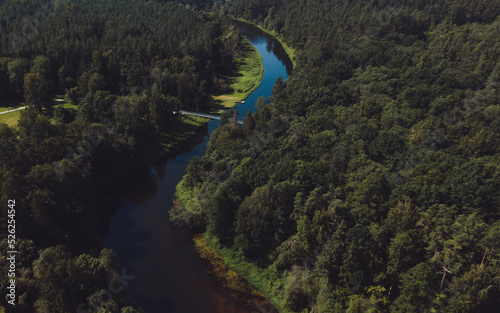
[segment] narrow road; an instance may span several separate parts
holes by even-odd
[[[26,106],[22,106],[24,107],[20,107],[15,109],[8,110],[3,112],[0,112],[0,114],[4,114],[16,111],[21,110],[26,108]]]

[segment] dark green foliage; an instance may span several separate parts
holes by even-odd
[[[500,305],[498,225],[500,210],[498,74],[500,52],[498,26],[499,2],[473,1],[248,1],[229,2],[216,1],[212,8],[251,20],[275,32],[296,50],[298,66],[286,82],[277,79],[271,100],[259,99],[254,116],[255,129],[251,132],[249,114],[241,133],[226,126],[213,133],[206,156],[199,161],[204,167],[190,174],[204,189],[197,189],[194,198],[214,200],[210,193],[227,183],[232,185],[235,172],[246,187],[230,193],[230,214],[213,216],[206,210],[207,217],[213,225],[224,224],[235,241],[225,242],[261,266],[274,270],[283,279],[275,286],[276,299],[293,312],[425,312],[493,312]],[[279,198],[287,205],[279,206],[274,200],[276,186],[293,186]]]
[[[79,114],[81,118],[85,121],[89,123],[97,123],[102,121],[105,119],[110,119],[112,116],[112,107],[116,98],[106,91],[96,91],[94,92],[89,92],[82,101],[79,105]]]
[[[22,256],[20,294],[28,291],[18,311],[71,312],[80,301],[98,302],[114,264],[108,251],[97,257],[94,247],[100,245],[102,212],[95,212],[96,185],[127,168],[126,160],[135,156],[135,145],[155,133],[166,130],[177,109],[202,110],[209,104],[209,93],[224,88],[219,74],[231,67],[240,43],[220,16],[229,13],[251,20],[277,33],[296,50],[298,66],[288,81],[277,80],[272,99],[259,99],[257,113],[247,115],[241,128],[235,121],[235,111],[224,115],[222,126],[213,134],[205,157],[193,161],[181,185],[179,198],[191,206],[177,217],[207,231],[257,264],[274,269],[282,280],[272,283],[276,297],[285,301],[285,307],[291,311],[344,312],[422,312],[495,312],[500,304],[499,241],[500,190],[499,25],[500,2],[477,0],[334,1],[312,0],[181,1],[177,3],[79,0],[58,4],[48,18],[35,14],[43,9],[38,2],[4,1],[0,7],[0,95],[6,99],[25,99],[31,107],[22,112],[17,131],[0,124],[0,197],[3,204],[10,198],[19,198],[20,252]],[[54,121],[39,112],[50,111],[47,100],[58,92],[76,104],[83,97],[76,116],[59,107],[54,113]],[[107,312],[136,312],[120,299],[107,303]],[[79,162],[68,171],[59,172],[71,162]],[[85,152],[72,156],[67,147]],[[213,9],[218,15],[195,11]]]
[[[183,125],[173,113],[181,109],[204,110],[211,104],[209,94],[219,91],[213,81],[234,66],[232,53],[241,42],[227,39],[229,20],[223,21],[174,3],[78,0],[72,1],[9,1],[0,1],[0,100],[25,101],[28,108],[21,111],[17,129],[0,123],[0,200],[16,199],[16,220],[19,252],[17,290],[19,302],[12,312],[74,312],[81,301],[102,302],[103,295],[100,290],[106,288],[111,278],[111,271],[118,268],[108,250],[99,253],[109,210],[100,209],[95,198],[102,187],[130,172],[144,153],[141,148],[159,144],[159,137],[172,130],[172,125]],[[126,313],[139,312],[128,304],[126,293],[115,296],[100,312]],[[6,233],[7,206],[3,204],[0,217],[0,233]],[[77,108],[71,108],[65,103],[52,107],[56,95],[63,95]],[[221,194],[221,200],[242,192],[228,187]],[[2,253],[0,264],[2,271],[9,265]],[[2,274],[0,285],[6,291],[7,276]],[[0,306],[6,307],[6,297],[1,297]],[[6,240],[2,240],[2,251],[6,251]],[[238,195],[231,203],[242,201]],[[227,207],[221,201],[223,213]]]
[[[245,116],[245,117],[243,121],[243,125],[242,127],[245,133],[248,134],[252,133],[255,129],[256,125],[255,119],[253,117],[252,113],[249,111],[248,111]]]
[[[425,263],[421,263],[411,269],[401,277],[401,293],[394,303],[394,312],[409,312],[416,313],[422,308],[427,309],[432,307],[432,303],[436,295],[432,287],[433,275],[433,271],[431,267]]]

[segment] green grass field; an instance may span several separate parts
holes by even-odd
[[[0,123],[4,123],[11,127],[16,127],[21,114],[21,110],[10,112],[11,113],[0,114]],[[25,104],[17,102],[15,103],[0,103],[0,113],[17,108]],[[69,101],[65,101],[53,106],[54,108],[59,106],[63,106],[64,108],[77,110],[78,106],[70,103]]]
[[[69,102],[70,101],[66,101],[62,102],[58,103],[60,104],[54,105],[54,108],[60,106],[61,106],[67,109],[72,109],[77,110],[78,108],[78,106]]]
[[[8,111],[6,110],[10,110],[15,108],[17,107],[0,107],[0,113],[3,112]]]
[[[16,127],[21,113],[21,110],[17,110],[19,111],[9,112],[11,113],[0,114],[0,123],[4,123],[11,127]]]
[[[21,110],[17,110],[19,111],[9,112],[11,113],[0,114],[0,123],[4,123],[11,127],[16,127],[21,114]],[[65,102],[60,102],[60,103],[53,106],[54,108],[60,106],[61,106],[67,109],[72,109],[77,110],[78,106],[70,103],[69,101],[63,101]],[[14,109],[24,105],[21,103],[15,103],[18,105],[12,106],[1,106],[0,109],[0,113],[5,111]],[[9,105],[11,104],[6,104]]]
[[[19,111],[9,112],[11,113],[0,114],[0,123],[4,123],[11,127],[15,127],[20,116],[20,109]],[[24,104],[19,101],[8,101],[4,102],[0,102],[0,113],[3,112],[17,108],[23,106]]]
[[[262,58],[260,54],[254,46],[246,39],[244,41],[244,50],[242,55],[238,60],[238,70],[230,74],[225,77],[228,82],[230,87],[233,91],[229,93],[220,95],[212,96],[218,102],[216,103],[228,109],[233,106],[238,102],[248,97],[254,90],[258,88],[262,79],[264,70]]]

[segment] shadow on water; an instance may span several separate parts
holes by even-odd
[[[242,32],[251,43],[255,45],[265,43],[266,51],[273,54],[281,63],[285,68],[287,75],[290,75],[293,69],[293,64],[287,54],[285,50],[279,41],[274,37],[264,32],[254,25],[239,21],[236,21],[236,23]]]
[[[145,313],[187,313],[250,312],[256,309],[246,309],[239,304],[232,301],[234,297],[230,290],[224,288],[208,272],[207,264],[199,258],[193,244],[192,234],[184,228],[175,227],[170,223],[168,212],[172,205],[177,184],[182,178],[191,159],[195,156],[204,156],[210,134],[217,128],[219,120],[209,122],[206,128],[201,130],[188,142],[180,145],[176,153],[114,185],[103,193],[99,202],[101,206],[115,212],[110,219],[108,233],[105,239],[106,245],[117,252],[120,262],[135,279],[127,286],[126,290],[136,304],[143,309]],[[265,71],[260,87],[246,99],[245,104],[237,106],[241,116],[248,110],[255,111],[255,100],[261,96],[271,97],[275,80],[281,75],[285,80],[288,76],[287,57],[279,42],[270,40],[271,37],[258,29],[241,29],[263,57]]]

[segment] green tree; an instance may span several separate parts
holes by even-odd
[[[31,68],[31,72],[34,73],[39,73],[44,76],[47,80],[50,80],[51,76],[51,65],[50,61],[46,56],[40,55],[33,60],[33,64]]]
[[[248,111],[245,116],[242,127],[243,131],[248,135],[252,133],[255,129],[256,125],[255,119],[253,117],[251,112],[249,111]]]
[[[29,62],[24,59],[16,58],[9,62],[8,65],[9,80],[12,86],[12,88],[16,93],[20,94],[23,90],[24,76],[28,73],[29,69]]]
[[[112,95],[107,91],[96,91],[95,93],[89,92],[85,97],[80,104],[80,108],[78,112],[81,117],[88,122],[93,123],[97,123],[107,118],[108,119],[112,118],[113,109],[113,105],[115,101],[116,97]]]
[[[401,276],[401,289],[400,296],[394,301],[393,310],[395,312],[401,312],[418,313],[420,308],[428,308],[432,307],[437,294],[434,290],[433,285],[433,280],[434,274],[432,268],[426,263],[419,263],[418,265],[412,268],[406,273]]]
[[[48,99],[48,83],[44,76],[39,73],[27,73],[24,78],[24,94],[27,105],[37,108],[41,112],[42,107]]]
[[[270,191],[266,188],[256,188],[251,196],[246,198],[238,209],[237,218],[235,224],[235,231],[236,235],[234,245],[236,249],[241,249],[248,257],[264,259],[273,244],[273,212],[276,208],[273,204],[273,200]]]

